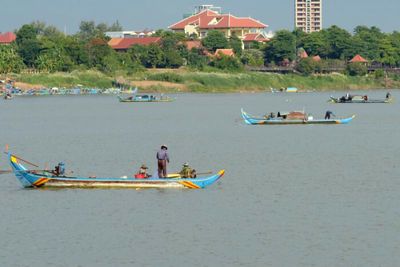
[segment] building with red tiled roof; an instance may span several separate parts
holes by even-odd
[[[201,11],[178,22],[168,27],[175,32],[183,32],[189,36],[195,34],[201,39],[207,36],[208,31],[213,30],[217,30],[223,32],[227,38],[235,35],[243,40],[247,34],[253,33],[252,34],[260,33],[268,26],[255,19],[248,17],[239,17],[229,14],[224,14],[212,9],[212,6],[203,6],[206,8],[199,9]]]
[[[135,45],[142,45],[146,46],[151,44],[154,43],[160,43],[161,39],[161,37],[145,37],[141,38],[112,38],[108,43],[108,45],[112,48],[117,51],[126,51],[130,48]]]
[[[13,33],[12,32],[8,32],[1,34],[0,32],[0,44],[9,44],[16,40],[16,35]]]
[[[368,63],[368,60],[364,59],[361,55],[357,54],[357,55],[353,57],[354,58],[350,60],[350,63]]]
[[[216,57],[220,57],[221,55],[230,56],[228,57],[233,57],[235,55],[233,49],[217,49],[215,52],[214,56]]]
[[[317,62],[321,61],[321,57],[318,55],[314,56],[313,55],[312,59]]]
[[[194,48],[198,48],[196,49],[202,48],[202,44],[200,40],[192,40],[188,41],[184,41],[183,44],[186,45],[186,46],[189,51]]]

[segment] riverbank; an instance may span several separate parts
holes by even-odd
[[[252,92],[269,91],[271,88],[296,87],[301,91],[355,90],[378,89],[389,89],[400,88],[400,78],[394,78],[390,79],[378,78],[372,76],[356,77],[339,74],[304,76],[292,74],[281,75],[277,74],[247,72],[233,73],[192,71],[183,69],[177,70],[152,70],[131,74],[120,73],[113,75],[109,75],[96,71],[76,71],[69,73],[35,74],[15,74],[6,76],[16,81],[16,86],[24,90],[35,88],[49,88],[56,87],[73,88],[77,85],[90,88],[110,88],[116,85],[113,83],[116,81],[127,86],[138,87],[143,92],[177,93],[182,92],[216,93],[241,92]]]

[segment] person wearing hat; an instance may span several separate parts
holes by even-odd
[[[156,155],[158,166],[158,177],[161,178],[166,178],[167,176],[167,163],[169,163],[169,156],[167,152],[168,149],[166,145],[162,145],[160,150],[158,151]]]
[[[183,167],[179,174],[180,174],[181,178],[196,178],[197,174],[196,176],[196,171],[194,169],[190,168],[188,163],[187,162],[183,164]]]
[[[136,177],[134,178],[141,179],[145,179],[150,177],[152,176],[147,173],[147,171],[148,167],[144,164],[142,164],[140,168],[138,173],[134,175]]]

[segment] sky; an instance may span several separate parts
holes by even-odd
[[[176,0],[48,0],[0,0],[1,17],[0,24],[0,32],[13,31],[24,24],[38,20],[54,26],[70,34],[77,32],[79,28],[79,23],[83,20],[93,20],[97,23],[104,22],[110,24],[118,20],[125,30],[160,29],[164,29],[182,19],[183,14],[193,12],[196,5],[211,4],[221,7],[223,12],[245,17],[250,16],[270,26],[267,30],[293,29],[294,21],[294,0]],[[351,31],[358,25],[376,26],[386,32],[400,31],[400,20],[398,14],[400,10],[400,0],[323,0],[323,28],[336,25]]]

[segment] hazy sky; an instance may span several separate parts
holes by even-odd
[[[80,21],[85,20],[93,20],[97,22],[111,23],[118,20],[126,30],[156,29],[165,28],[181,19],[183,14],[192,12],[197,4],[212,4],[222,7],[225,13],[231,13],[237,16],[251,16],[269,25],[271,30],[286,29],[292,29],[294,24],[294,0],[208,0],[202,1],[192,0],[69,0],[0,0],[1,19],[0,24],[0,32],[15,30],[25,23],[29,23],[35,20],[39,20],[55,26],[62,30],[67,29],[67,33],[77,32]],[[400,31],[400,18],[398,14],[400,10],[400,0],[323,0],[323,7],[324,17],[323,26],[327,27],[334,24],[351,31],[357,25],[377,26],[388,33],[394,30]]]

